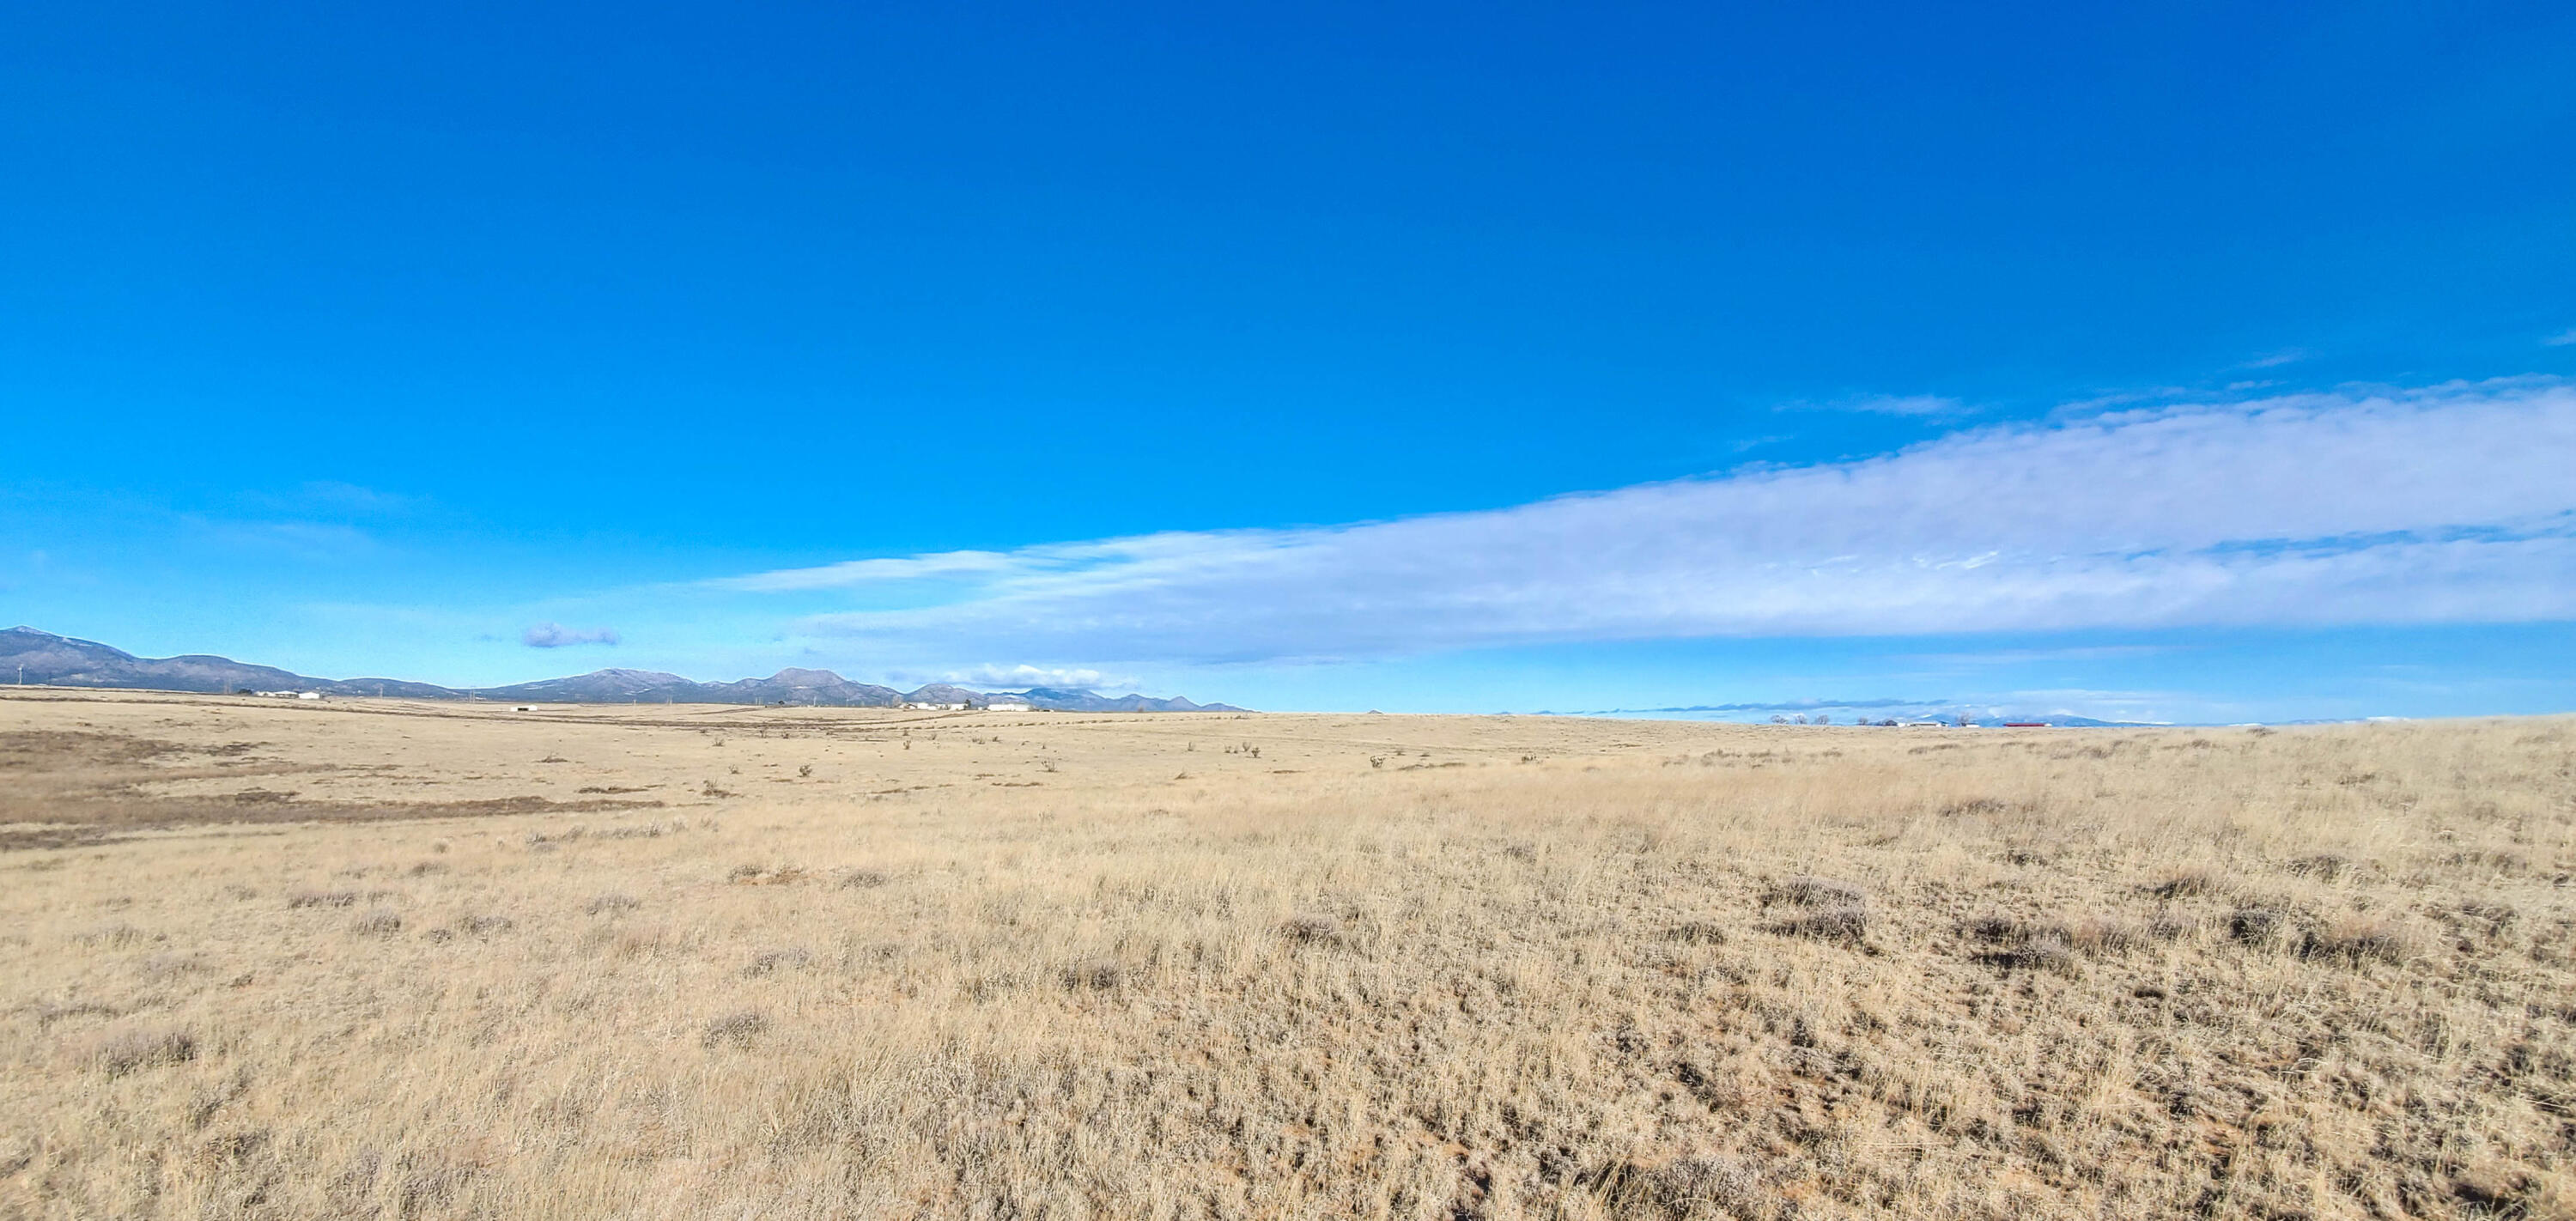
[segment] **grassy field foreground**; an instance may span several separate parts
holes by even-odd
[[[2576,1204],[2575,724],[2562,720],[2155,732],[1759,728],[1521,718],[940,716],[778,709],[501,710],[48,692],[0,697],[0,1214],[36,1217],[1107,1217],[2566,1216]]]

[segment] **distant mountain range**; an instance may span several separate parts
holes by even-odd
[[[2110,721],[2057,712],[1968,712],[1959,708],[1916,701],[1876,700],[1821,705],[1757,703],[1564,712],[1540,711],[1537,715],[1704,720],[1725,723],[1809,723],[1863,726],[1887,723],[1990,727],[2038,725],[2075,728],[2167,728],[2166,722]]]
[[[1000,701],[1048,711],[1117,712],[1246,711],[1226,704],[1197,704],[1183,697],[1104,696],[1091,691],[1046,688],[991,693],[934,683],[908,694],[886,686],[852,682],[829,670],[785,669],[769,677],[706,684],[663,672],[608,668],[587,674],[498,687],[459,689],[389,678],[319,679],[212,655],[141,658],[109,646],[22,626],[0,631],[0,682],[83,687],[217,693],[307,691],[328,695],[561,703],[783,704],[800,706],[895,707],[915,703],[983,708]]]

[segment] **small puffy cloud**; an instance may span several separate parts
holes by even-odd
[[[2544,345],[2554,347],[2576,345],[2576,327],[2541,340]]]
[[[550,649],[570,646],[592,644],[615,645],[619,643],[619,633],[609,628],[573,629],[550,621],[529,625],[522,634],[522,643],[529,647]]]

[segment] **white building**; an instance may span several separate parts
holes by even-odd
[[[987,709],[993,712],[1026,712],[1033,711],[1032,705],[1022,702],[1003,702],[998,701],[988,704]]]

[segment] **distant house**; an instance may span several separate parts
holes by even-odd
[[[1026,712],[1033,711],[1032,705],[1024,702],[1008,702],[996,701],[988,704],[987,709],[994,712]]]
[[[961,702],[938,703],[928,702],[908,702],[900,706],[906,710],[928,710],[949,711],[966,710],[971,706]]]
[[[296,694],[295,698],[300,700],[317,701],[324,699],[323,693],[316,691],[304,691]]]

